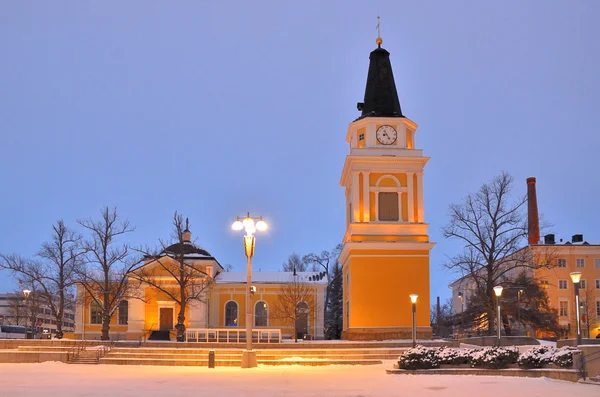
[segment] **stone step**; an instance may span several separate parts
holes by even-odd
[[[407,349],[332,349],[318,350],[296,349],[281,349],[283,350],[273,349],[264,350],[258,349],[254,349],[258,354],[281,355],[311,355],[334,354],[372,354],[376,353],[381,354],[396,355],[400,355]],[[110,351],[122,353],[141,353],[139,352],[158,354],[207,354],[211,350],[216,352],[216,354],[223,353],[241,353],[243,349],[168,349],[140,348],[121,348],[115,347]]]
[[[105,357],[100,359],[100,364],[121,365],[128,365],[183,366],[208,366],[208,360],[180,359],[126,359]],[[328,365],[373,365],[382,364],[382,360],[263,360],[257,359],[258,364],[271,365],[271,366],[286,365],[321,366]],[[237,367],[241,366],[241,360],[215,360],[215,367],[224,367],[226,366]]]
[[[287,353],[278,355],[268,354],[257,354],[257,360],[279,360],[285,358],[301,357],[304,359],[316,359],[345,360],[398,360],[398,354],[351,354],[314,354],[310,355],[302,354],[293,354]],[[137,358],[144,359],[207,359],[209,354],[174,354],[152,353],[131,353],[111,352],[106,355],[111,358],[133,359]],[[241,360],[242,353],[232,354],[224,354],[221,352],[216,352],[215,357],[216,360]]]

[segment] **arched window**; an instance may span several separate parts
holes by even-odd
[[[255,305],[255,326],[259,326],[266,327],[268,324],[268,307],[266,302],[262,301],[258,301]]]
[[[238,326],[238,304],[234,301],[230,301],[226,303],[225,308],[225,326]]]
[[[118,314],[118,324],[121,325],[127,325],[128,323],[128,302],[127,300],[123,300],[119,303]]]
[[[90,324],[102,324],[102,309],[100,305],[96,300],[92,300],[90,304]]]

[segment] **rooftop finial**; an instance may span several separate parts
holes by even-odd
[[[189,230],[189,218],[186,217],[186,230]]]
[[[376,40],[376,44],[380,47],[383,41],[381,37],[380,36],[380,17],[379,15],[377,16],[378,22],[376,28],[378,32],[378,36]]]

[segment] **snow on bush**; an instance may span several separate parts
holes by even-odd
[[[475,352],[471,356],[471,362],[473,367],[498,368],[505,368],[507,365],[516,363],[519,357],[519,349],[511,345],[511,347],[487,347]]]
[[[523,353],[519,358],[519,365],[525,368],[540,368],[547,364],[552,363],[563,368],[572,367],[573,363],[573,353],[578,351],[576,348],[568,346],[557,348],[545,346],[538,347],[535,347]]]
[[[440,348],[430,348],[418,345],[406,351],[399,357],[398,365],[400,369],[405,369],[409,370],[422,369],[438,368],[440,361]]]
[[[439,351],[440,364],[454,365],[467,364],[471,364],[471,355],[478,349],[467,349],[449,348],[445,348],[441,347]]]

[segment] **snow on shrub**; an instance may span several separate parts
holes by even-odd
[[[538,346],[540,347],[535,347],[523,353],[519,357],[518,362],[519,366],[526,368],[540,368],[547,364],[552,363],[551,356],[548,352],[552,349],[546,346]]]
[[[476,349],[469,349],[447,348],[440,348],[439,354],[440,364],[455,365],[466,364],[470,364],[471,360],[471,355],[478,350]]]
[[[563,368],[568,367],[573,367],[573,354],[580,351],[577,348],[569,346],[565,346],[557,349],[552,349],[546,354],[550,354],[550,358],[551,362],[558,366]]]
[[[517,362],[519,356],[519,352],[517,348],[513,346],[514,347],[487,347],[472,354],[471,361],[473,367],[497,368],[505,368],[506,366]]]
[[[430,348],[419,345],[406,351],[399,357],[398,365],[400,369],[405,369],[409,370],[437,368],[439,367],[439,348]]]

